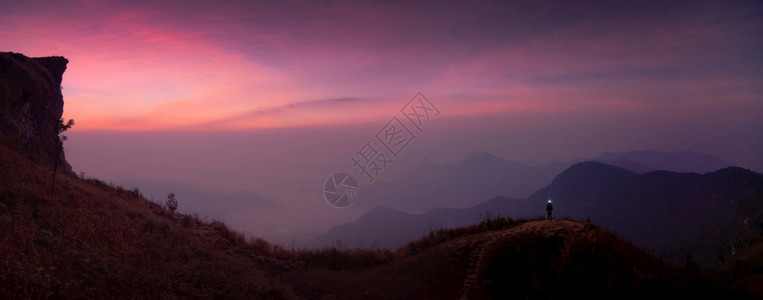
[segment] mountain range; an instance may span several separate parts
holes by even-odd
[[[388,177],[362,189],[360,199],[352,209],[370,210],[376,207],[394,209],[407,216],[400,216],[402,224],[404,218],[418,218],[409,213],[426,213],[424,220],[412,221],[413,231],[401,230],[399,236],[387,238],[375,234],[374,245],[392,247],[429,229],[439,226],[461,226],[478,220],[480,211],[464,216],[438,216],[462,208],[474,208],[487,199],[502,197],[522,199],[547,186],[553,178],[569,167],[570,163],[555,162],[539,166],[529,166],[517,162],[505,160],[486,152],[473,152],[453,163],[434,163],[426,159],[412,169]],[[167,194],[173,192],[182,203],[181,210],[218,220],[225,220],[228,213],[254,208],[259,209],[275,208],[279,205],[254,191],[239,191],[235,193],[225,193],[174,180],[169,180],[154,182],[131,177],[115,180],[121,186],[138,188],[141,193],[159,203],[163,203]],[[704,170],[718,166],[725,167],[731,164],[712,156],[689,151],[679,152],[646,151],[613,152],[603,153],[592,159],[639,173],[643,173],[659,169],[677,171],[689,169]],[[318,238],[316,245],[329,245],[336,241]],[[491,210],[503,214],[512,213],[496,207]],[[335,239],[336,235],[328,234]]]
[[[474,206],[487,199],[499,196],[514,198],[524,198],[549,184],[553,178],[575,163],[589,160],[602,162],[638,173],[644,173],[656,170],[705,173],[734,165],[714,156],[690,151],[674,152],[666,152],[650,150],[643,151],[605,152],[591,159],[575,160],[569,163],[554,162],[538,166],[529,166],[513,161],[508,161],[486,152],[473,152],[466,155],[463,159],[453,163],[434,163],[426,159],[409,171],[376,182],[362,189],[360,199],[356,204],[357,208],[368,209],[378,206],[385,206],[409,212],[423,212],[440,207],[455,208],[464,208]]]
[[[396,248],[437,229],[458,227],[477,223],[489,215],[508,215],[512,210],[512,204],[525,206],[524,201],[502,197],[498,197],[472,207],[459,209],[453,208],[439,208],[419,214],[413,214],[401,211],[385,206],[378,206],[368,211],[352,223],[341,224],[333,227],[326,233],[314,239],[310,244],[314,247],[327,247],[331,246],[348,247],[367,247]]]
[[[166,196],[170,193],[174,193],[178,199],[182,201],[181,211],[192,213],[208,217],[214,220],[225,220],[226,214],[233,211],[237,211],[254,208],[261,209],[273,208],[278,206],[278,204],[268,200],[263,196],[258,193],[249,191],[239,191],[232,193],[227,193],[218,191],[211,189],[205,189],[196,185],[185,183],[175,180],[167,180],[159,182],[155,182],[132,179],[117,180],[121,186],[129,187],[133,187],[149,198],[158,203],[162,204],[167,200]]]
[[[438,207],[463,208],[478,204],[477,199],[483,200],[497,196],[518,197],[525,197],[549,183],[551,178],[566,168],[565,164],[553,163],[536,167],[527,166],[516,162],[504,160],[489,153],[472,152],[459,162],[438,164],[425,160],[408,172],[403,173],[384,181],[378,181],[362,190],[361,198],[356,205],[361,208],[369,208],[380,205],[408,211],[420,212]]]
[[[703,174],[660,171],[638,174],[619,168],[596,162],[583,162],[575,165],[558,176],[550,185],[550,193],[557,214],[580,219],[588,219],[632,240],[638,245],[654,251],[674,262],[681,262],[687,254],[692,255],[705,266],[711,266],[732,254],[732,247],[746,236],[760,234],[763,223],[763,175],[739,167],[730,167]],[[540,209],[549,194],[548,190],[541,190],[527,199],[534,210]]]
[[[731,163],[711,155],[690,151],[665,152],[653,150],[644,150],[640,151],[606,152],[600,154],[592,160],[601,162],[616,166],[638,173],[644,173],[656,170],[665,170],[679,172],[704,173],[735,165]]]
[[[703,174],[656,171],[641,174],[599,162],[588,161],[575,164],[554,178],[549,187],[540,189],[528,198],[514,199],[499,197],[468,208],[453,209],[439,208],[419,214],[408,214],[388,207],[380,206],[370,210],[352,223],[338,225],[314,240],[314,246],[325,246],[340,242],[347,246],[357,246],[361,240],[366,246],[395,247],[438,228],[460,226],[472,223],[490,215],[530,218],[543,214],[549,194],[554,204],[554,215],[589,220],[634,241],[637,245],[653,251],[673,262],[681,262],[690,254],[704,266],[712,266],[733,254],[732,247],[746,236],[759,234],[763,225],[763,175],[737,167],[730,167]]]

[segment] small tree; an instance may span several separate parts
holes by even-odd
[[[55,155],[53,159],[54,161],[52,174],[51,195],[55,194],[54,193],[55,183],[55,178],[57,171],[58,166],[60,162],[61,151],[63,150],[63,142],[67,140],[67,136],[61,134],[71,128],[75,123],[73,119],[69,119],[66,123],[62,117],[58,122],[56,127],[55,144],[55,152],[54,150]]]
[[[168,199],[165,203],[169,210],[170,209],[173,213],[177,209],[178,203],[175,198],[175,194],[174,193],[170,193],[167,197]]]

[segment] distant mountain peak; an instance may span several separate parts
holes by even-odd
[[[481,152],[473,151],[466,155],[462,162],[469,163],[506,163],[509,162],[488,152]]]
[[[577,163],[569,167],[565,172],[577,171],[579,169],[605,169],[612,170],[616,169],[625,172],[633,173],[631,171],[599,161],[594,161],[585,161]]]
[[[548,184],[551,179],[565,169],[568,165],[557,163],[538,166],[529,166],[513,161],[505,160],[488,152],[474,151],[466,153],[461,160],[445,163],[433,163],[424,159],[414,168],[398,176],[390,177],[389,181],[377,182],[364,190],[364,202],[358,204],[365,208],[370,208],[374,205],[384,205],[410,212],[421,212],[439,207],[452,208],[461,208],[473,206],[484,200],[500,195],[515,198],[527,197],[540,188]]]
[[[356,222],[362,222],[370,223],[381,224],[386,221],[390,221],[390,220],[398,217],[410,215],[408,213],[383,205],[378,205],[365,212]]]
[[[435,165],[429,158],[423,158],[425,159],[421,160],[417,166],[417,168],[429,168]]]
[[[628,169],[638,173],[642,173],[653,170],[666,170],[678,172],[683,172],[706,173],[734,165],[712,155],[687,150],[683,151],[667,152],[649,149],[650,150],[643,150],[616,152],[604,152],[597,156],[594,160],[614,165]]]
[[[396,212],[400,212],[400,211],[385,205],[377,205],[372,208],[365,213],[363,214],[365,215],[381,213]]]
[[[465,160],[472,159],[501,159],[488,152],[486,152],[472,151],[466,155]]]
[[[594,181],[602,180],[605,182],[611,182],[620,180],[625,178],[629,178],[637,176],[637,173],[619,167],[596,161],[585,161],[573,165],[567,169],[554,179],[552,183],[554,185],[586,186],[598,183]]]

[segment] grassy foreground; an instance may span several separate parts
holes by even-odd
[[[701,295],[750,296],[719,283],[717,278],[705,275],[691,263],[679,268],[669,266],[620,238],[592,224],[569,220],[519,220],[488,216],[481,223],[461,228],[437,230],[397,250],[371,249],[346,249],[288,250],[230,230],[222,223],[174,213],[142,196],[138,190],[130,190],[89,178],[81,178],[73,174],[58,174],[54,193],[50,189],[50,168],[0,143],[0,298],[222,298],[255,299],[460,298],[550,298],[583,296],[598,298],[635,298],[661,296],[690,297]]]

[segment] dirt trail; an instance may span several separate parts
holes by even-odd
[[[300,294],[309,299],[320,298],[339,299],[376,298],[383,299],[426,298],[451,299],[459,297],[463,299],[477,298],[484,283],[483,278],[492,258],[501,245],[517,243],[553,236],[564,236],[576,234],[585,230],[585,224],[573,221],[561,220],[536,220],[515,227],[498,231],[484,232],[457,238],[415,255],[404,257],[390,263],[356,270],[339,271],[323,269],[313,269],[302,272],[290,272],[287,281],[299,283]]]
[[[487,268],[486,261],[486,257],[487,251],[494,243],[508,239],[515,239],[531,235],[537,237],[548,237],[556,235],[569,235],[579,233],[584,231],[584,224],[577,222],[565,220],[542,220],[540,221],[531,221],[517,227],[501,231],[485,233],[484,235],[478,235],[463,240],[458,243],[453,243],[453,246],[461,249],[472,249],[468,261],[465,279],[462,288],[462,293],[460,299],[469,299],[469,295],[478,285],[479,275]]]

